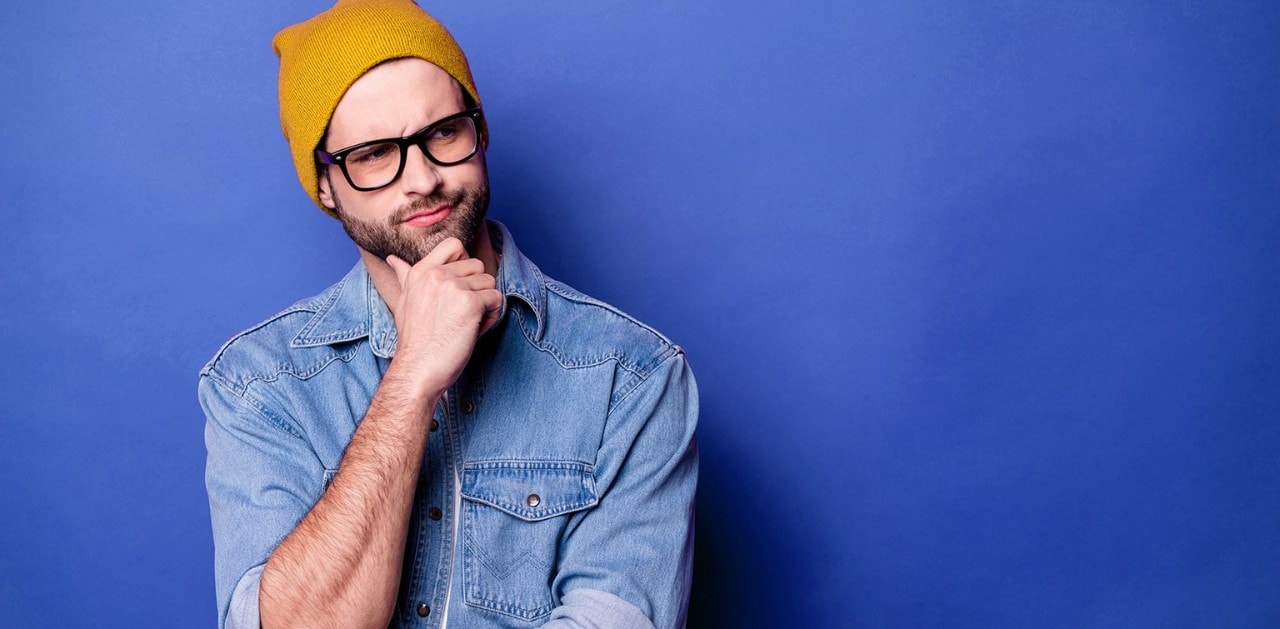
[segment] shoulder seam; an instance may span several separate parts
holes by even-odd
[[[288,422],[284,421],[256,400],[247,395],[247,386],[242,389],[219,375],[211,372],[207,374],[202,373],[201,377],[206,378],[215,386],[220,386],[224,388],[242,402],[267,424],[284,431],[295,438],[304,439],[303,435]]]
[[[546,285],[548,289],[566,300],[603,309],[623,318],[639,328],[649,333],[667,346],[676,346],[673,342],[660,332],[611,304],[589,296],[550,278],[546,278]]]
[[[289,315],[300,313],[306,313],[315,314],[318,309],[296,304],[250,327],[239,332],[226,341],[200,371],[201,375],[211,373],[216,369],[216,364],[231,345],[240,339],[265,327]]]
[[[658,355],[651,365],[648,365],[643,374],[632,372],[636,377],[629,386],[624,386],[611,397],[617,397],[610,404],[605,416],[610,417],[615,409],[628,399],[630,395],[640,388],[656,370],[660,366],[673,359],[682,355],[683,351],[679,346],[671,345],[667,352]]]

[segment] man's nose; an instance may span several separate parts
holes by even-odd
[[[412,145],[407,150],[405,167],[400,179],[400,184],[405,193],[426,196],[430,195],[440,184],[442,180],[438,166],[429,160],[421,146]]]

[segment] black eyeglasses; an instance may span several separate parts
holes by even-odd
[[[372,191],[388,186],[400,177],[405,167],[409,147],[416,144],[431,162],[439,166],[452,166],[468,160],[477,152],[479,144],[479,128],[483,115],[481,109],[473,108],[443,118],[407,137],[372,140],[331,152],[316,149],[316,156],[322,164],[338,165],[351,187],[360,191]]]

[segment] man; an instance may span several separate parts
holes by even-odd
[[[697,474],[695,385],[680,348],[626,315],[546,277],[520,253],[505,226],[484,219],[489,198],[484,153],[488,131],[464,54],[444,28],[409,0],[340,0],[333,8],[277,34],[273,43],[280,60],[281,122],[304,188],[320,207],[340,220],[359,250],[359,261],[346,277],[320,295],[300,302],[230,340],[201,372],[199,395],[207,417],[207,481],[213,525],[220,627],[417,627],[667,627],[683,625],[691,576],[693,500]]]

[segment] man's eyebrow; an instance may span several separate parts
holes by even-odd
[[[450,117],[454,116],[467,110],[463,109],[458,111],[441,117],[429,123],[425,126],[407,135],[401,136],[372,138],[372,139],[362,141],[347,145],[343,148],[374,142],[405,139],[421,133]],[[321,139],[323,144],[324,138]]]

